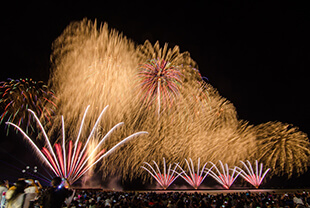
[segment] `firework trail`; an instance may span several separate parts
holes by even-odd
[[[307,164],[309,164],[310,158],[310,144],[307,135],[299,130],[298,128],[291,125],[279,122],[267,122],[256,127],[257,131],[257,139],[258,147],[257,152],[258,160],[263,162],[267,166],[271,168],[275,174],[280,175],[287,174],[290,178],[293,173],[301,174],[307,170]]]
[[[163,189],[167,189],[182,173],[177,173],[176,171],[177,165],[176,163],[174,169],[171,169],[172,165],[170,163],[168,169],[166,163],[165,158],[163,158],[163,171],[161,171],[157,163],[154,160],[153,162],[156,168],[156,171],[149,163],[145,162],[143,163],[147,165],[147,167],[143,166],[140,167],[142,168],[148,172],[158,183]]]
[[[207,162],[205,163],[201,169],[200,168],[200,158],[198,158],[198,160],[197,171],[195,171],[194,165],[192,160],[191,158],[189,159],[191,164],[189,164],[188,160],[185,159],[187,165],[190,173],[188,175],[185,170],[177,164],[178,168],[179,166],[182,172],[180,174],[184,173],[182,174],[185,174],[180,176],[190,185],[195,189],[199,189],[198,188],[204,180],[212,168],[207,171],[205,171],[207,163]]]
[[[241,173],[237,171],[237,168],[236,165],[234,169],[230,169],[227,164],[227,162],[224,166],[223,163],[220,161],[219,161],[222,171],[221,173],[220,171],[214,163],[210,162],[212,164],[212,168],[211,169],[207,169],[209,173],[210,176],[214,178],[217,182],[221,184],[224,188],[229,189],[230,187],[239,175]],[[216,171],[215,173],[212,169],[213,167]],[[231,171],[231,175],[230,173]],[[235,173],[237,172],[237,174]],[[236,174],[236,177],[235,175]]]
[[[26,79],[9,79],[5,82],[0,82],[0,101],[1,107],[3,112],[0,118],[0,123],[6,121],[16,123],[20,126],[25,127],[27,133],[30,131],[35,131],[35,127],[32,125],[34,118],[29,114],[28,109],[30,109],[36,112],[36,114],[40,116],[43,123],[50,122],[54,114],[57,107],[55,103],[56,98],[53,91],[52,91],[41,81],[37,82],[31,79],[24,78]],[[9,130],[8,127],[7,134]]]
[[[74,144],[72,140],[69,141],[66,148],[65,129],[63,119],[62,120],[63,133],[62,140],[62,144],[58,143],[54,143],[54,149],[53,149],[45,130],[42,125],[35,113],[29,109],[30,113],[34,116],[43,133],[45,139],[46,147],[44,147],[40,150],[39,148],[33,141],[19,126],[15,124],[10,122],[6,122],[6,124],[12,125],[20,131],[35,150],[41,160],[46,163],[55,175],[68,179],[69,183],[72,184],[85,174],[87,171],[105,157],[109,155],[126,142],[135,137],[142,134],[147,134],[147,132],[138,132],[131,135],[119,142],[106,152],[104,149],[94,156],[94,160],[90,163],[87,164],[92,156],[96,153],[96,151],[107,138],[114,132],[116,128],[123,124],[122,122],[114,126],[99,142],[92,151],[88,152],[87,148],[91,138],[94,133],[101,118],[108,106],[106,106],[99,116],[87,139],[85,143],[80,142],[80,137],[85,118],[88,110],[89,106],[88,106],[84,114],[79,131],[77,138]]]
[[[256,166],[255,173],[250,162],[247,159],[247,165],[245,162],[241,161],[240,161],[243,165],[245,167],[246,171],[245,171],[238,167],[237,168],[240,172],[240,174],[245,180],[251,184],[256,188],[258,188],[262,182],[266,175],[270,169],[269,167],[263,174],[263,165],[261,162],[259,167],[258,162],[256,159],[255,162]]]

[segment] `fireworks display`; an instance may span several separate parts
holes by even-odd
[[[101,160],[113,152],[123,144],[134,137],[143,134],[147,134],[147,132],[138,132],[129,136],[118,143],[106,152],[105,148],[104,150],[98,151],[101,145],[110,135],[118,127],[124,123],[120,123],[114,126],[99,142],[97,146],[92,150],[88,152],[87,150],[88,144],[103,114],[108,106],[102,111],[97,120],[94,126],[85,143],[83,144],[79,142],[82,129],[84,122],[85,116],[87,112],[89,106],[88,106],[83,117],[78,136],[74,144],[72,140],[69,141],[66,148],[65,130],[64,123],[62,121],[63,133],[62,140],[62,144],[56,143],[54,145],[54,151],[49,139],[43,127],[38,118],[33,111],[29,110],[34,117],[38,123],[44,135],[46,144],[47,147],[44,147],[40,150],[38,146],[34,142],[20,127],[10,122],[6,122],[6,124],[12,125],[20,131],[35,150],[41,160],[47,164],[49,168],[53,171],[55,175],[60,177],[65,178],[72,184],[87,172],[91,167],[95,165]],[[92,162],[88,163],[91,157],[93,158]]]
[[[170,161],[184,161],[179,164],[183,169],[187,167],[184,158],[201,159],[201,161],[215,161],[222,160],[231,165],[237,164],[240,160],[244,161],[253,158],[263,158],[258,156],[260,140],[257,134],[258,129],[244,121],[238,120],[236,110],[232,103],[224,98],[209,84],[203,81],[199,72],[197,64],[192,60],[188,52],[180,52],[178,45],[170,49],[166,43],[162,48],[158,42],[153,45],[148,41],[138,46],[114,30],[109,30],[106,24],[97,29],[97,24],[87,20],[70,24],[53,45],[53,51],[52,58],[54,67],[52,68],[51,83],[61,104],[59,108],[59,114],[64,114],[67,123],[74,125],[79,115],[88,104],[96,106],[90,113],[85,122],[93,125],[94,118],[99,114],[98,109],[102,109],[106,105],[110,105],[110,109],[113,115],[109,114],[102,119],[100,126],[103,133],[112,128],[111,120],[123,121],[128,125],[117,133],[106,145],[111,146],[124,135],[140,130],[149,131],[147,139],[137,138],[121,149],[126,153],[126,161],[117,154],[110,155],[111,160],[105,160],[100,164],[104,173],[119,174],[126,178],[141,177],[145,179],[149,176],[140,168],[142,161],[159,161],[164,157]],[[172,78],[169,83],[172,88],[161,89],[160,99],[158,88],[164,85],[158,83],[158,72],[166,68],[172,70]],[[151,76],[155,80],[152,85],[142,85],[151,79],[147,76],[145,69],[158,71]],[[309,161],[309,157],[304,158],[301,166],[304,170]],[[169,110],[160,110],[160,116],[154,113],[154,109],[165,108],[169,106]],[[146,100],[152,101],[154,105],[144,105]],[[141,102],[141,92],[144,92],[144,98]],[[266,166],[276,170],[267,163],[263,161]],[[279,172],[293,171],[288,169],[283,169]],[[293,169],[297,172],[302,169]]]
[[[110,174],[120,175],[127,179],[139,177],[146,181],[154,177],[158,181],[166,180],[164,187],[168,187],[173,173],[155,173],[149,164],[144,168],[140,168],[144,161],[161,161],[163,157],[168,161],[178,161],[180,169],[193,171],[188,175],[196,188],[205,176],[196,164],[189,166],[189,162],[183,160],[190,157],[194,161],[200,161],[204,164],[209,161],[225,161],[225,165],[220,162],[220,169],[213,165],[208,174],[228,189],[238,175],[236,169],[230,170],[228,166],[232,167],[240,161],[252,161],[256,159],[270,169],[269,174],[284,175],[300,174],[306,171],[310,161],[310,144],[307,135],[291,125],[275,122],[270,122],[256,126],[250,125],[249,122],[238,119],[237,112],[233,104],[219,94],[215,88],[203,80],[195,63],[188,52],[181,52],[178,46],[169,48],[167,43],[162,46],[157,41],[154,45],[147,41],[141,45],[137,45],[118,32],[108,28],[106,23],[98,27],[97,23],[84,19],[83,21],[71,23],[53,43],[51,58],[52,63],[49,87],[55,91],[55,95],[45,87],[30,88],[25,83],[35,85],[32,80],[1,82],[1,101],[3,113],[0,119],[11,122],[27,131],[34,123],[25,112],[30,109],[46,121],[53,119],[47,131],[47,135],[57,135],[63,123],[70,126],[66,131],[67,138],[80,135],[80,142],[86,146],[91,129],[80,130],[78,124],[83,122],[85,126],[97,126],[98,133],[93,134],[93,140],[99,144],[101,140],[101,135],[105,135],[115,126],[114,122],[125,122],[126,126],[118,128],[110,139],[105,141],[105,147],[110,150],[124,137],[138,131],[147,131],[149,135],[134,139],[119,148],[105,160],[101,160],[100,165],[104,177]],[[64,161],[68,161],[69,149],[78,147],[79,143],[72,145],[68,142],[65,147],[59,143],[52,149],[44,150],[46,154],[54,152]],[[96,123],[98,115],[109,104],[109,111]],[[55,165],[55,171],[63,172],[65,164]],[[92,106],[84,117],[80,117],[88,105]],[[54,139],[61,141],[61,135]],[[60,115],[64,116],[64,123]],[[56,164],[56,158],[52,157]],[[263,179],[259,172],[258,176]]]
[[[0,123],[4,121],[8,121],[16,124],[25,128],[27,133],[30,131],[35,131],[35,121],[33,117],[29,114],[28,109],[35,111],[37,115],[39,115],[43,123],[50,122],[54,113],[55,115],[56,106],[55,102],[56,98],[53,91],[52,91],[41,81],[37,82],[31,79],[24,78],[26,79],[9,79],[5,82],[0,82],[0,94],[1,98],[0,101],[2,112]]]

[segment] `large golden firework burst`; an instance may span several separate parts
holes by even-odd
[[[256,126],[257,142],[258,142],[257,157],[261,161],[267,166],[273,170],[274,174],[280,175],[287,174],[290,178],[294,173],[301,174],[307,170],[307,166],[310,161],[310,145],[309,140],[306,134],[302,132],[296,127],[289,124],[278,122],[269,122]]]
[[[135,104],[134,78],[137,66],[140,62],[136,55],[134,43],[114,30],[109,30],[107,24],[98,26],[96,21],[94,22],[84,19],[83,21],[71,23],[64,31],[60,37],[53,42],[53,52],[51,56],[52,64],[52,72],[50,80],[50,84],[55,88],[56,93],[59,97],[59,108],[58,115],[63,115],[65,119],[65,124],[73,125],[69,134],[78,132],[75,125],[79,125],[83,113],[88,105],[91,106],[85,122],[92,126],[103,108],[109,104],[109,112],[105,115],[101,125],[103,130],[108,130],[117,122],[123,121],[123,117],[131,112],[131,106]]]

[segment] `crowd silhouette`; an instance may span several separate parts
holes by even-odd
[[[42,187],[38,181],[21,179],[10,186],[7,181],[1,181],[0,192],[2,198],[0,198],[1,204],[1,208],[17,208],[32,207],[30,208],[49,207],[58,208],[59,207],[76,208],[80,207],[91,208],[120,208],[127,207],[138,208],[143,207],[166,208],[232,208],[276,208],[280,207],[287,208],[297,208],[310,207],[310,193],[306,191],[298,191],[282,193],[278,193],[273,191],[267,192],[230,192],[215,193],[201,192],[171,191],[162,192],[158,191],[110,191],[98,189],[72,189],[64,184],[67,184],[57,177],[52,180],[50,187]],[[53,206],[49,206],[49,200],[55,204]],[[13,196],[16,200],[12,200]]]

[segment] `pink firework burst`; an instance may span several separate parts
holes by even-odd
[[[140,70],[138,76],[140,79],[141,92],[144,102],[148,104],[152,103],[157,101],[157,110],[159,116],[161,109],[161,105],[168,107],[172,104],[178,94],[181,83],[181,78],[180,80],[181,73],[177,67],[168,62],[163,59],[158,58],[156,59],[152,59],[145,63],[140,65]]]
[[[210,162],[212,165],[211,169],[206,169],[209,171],[209,175],[214,178],[217,182],[221,184],[224,188],[229,189],[230,187],[236,179],[239,176],[240,172],[238,172],[236,166],[234,169],[230,169],[227,164],[223,165],[224,164],[220,161],[219,161],[222,171],[221,173],[220,171],[214,163]],[[213,171],[212,168],[215,168],[216,172]],[[237,172],[237,175],[236,173]]]
[[[207,163],[206,162],[200,170],[200,158],[198,158],[198,164],[196,173],[195,170],[193,162],[191,158],[189,159],[190,163],[185,159],[186,162],[188,167],[189,173],[188,175],[186,172],[182,167],[177,164],[178,166],[182,171],[180,174],[184,174],[183,173],[185,174],[180,176],[195,189],[199,189],[198,188],[204,180],[212,168],[205,172],[206,167]]]
[[[147,165],[147,167],[141,166],[141,168],[145,169],[158,183],[163,189],[167,189],[174,181],[174,180],[180,176],[180,174],[179,174],[175,171],[177,167],[177,163],[174,168],[175,169],[171,169],[172,165],[170,163],[168,169],[166,163],[165,158],[163,158],[163,174],[159,167],[157,163],[154,160],[153,162],[156,168],[156,171],[149,163],[145,162],[143,163]]]
[[[245,167],[246,171],[242,170],[241,168],[237,167],[240,171],[240,174],[244,179],[255,187],[258,188],[262,182],[264,178],[270,169],[269,167],[263,174],[263,165],[261,162],[259,166],[257,160],[255,160],[255,168],[256,166],[255,173],[252,166],[250,162],[247,159],[247,165],[245,162],[241,161],[240,161],[243,165]]]

